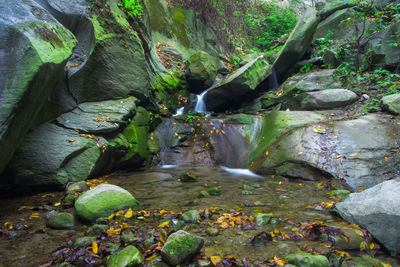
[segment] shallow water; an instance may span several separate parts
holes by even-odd
[[[262,261],[273,256],[281,257],[298,250],[306,248],[327,249],[318,242],[284,240],[276,242],[270,242],[265,246],[258,247],[247,245],[256,234],[262,231],[272,232],[276,229],[288,233],[296,233],[299,225],[306,222],[323,221],[329,224],[339,225],[342,221],[327,210],[307,207],[311,204],[324,202],[329,200],[327,193],[330,186],[328,181],[318,187],[318,182],[304,181],[291,181],[271,176],[265,177],[254,177],[225,171],[219,167],[172,167],[166,168],[155,167],[150,171],[128,173],[116,173],[106,178],[109,183],[121,186],[131,192],[136,198],[144,203],[143,210],[162,209],[170,211],[204,210],[211,207],[220,209],[224,212],[231,213],[239,210],[243,215],[252,216],[258,213],[273,213],[273,224],[248,230],[243,230],[238,227],[220,228],[218,236],[209,236],[205,231],[212,223],[210,219],[202,220],[199,224],[188,229],[205,239],[205,245],[201,253],[205,257],[235,255],[239,260],[246,256],[251,262]],[[47,261],[54,250],[61,246],[65,246],[67,240],[83,235],[88,226],[78,223],[75,231],[63,231],[46,228],[44,220],[48,209],[62,209],[54,206],[62,196],[61,192],[49,194],[42,194],[10,200],[4,200],[0,202],[0,221],[2,225],[7,222],[15,224],[20,222],[28,228],[16,232],[16,236],[10,239],[4,236],[0,236],[0,266],[36,266]],[[198,198],[199,192],[211,187],[218,187],[222,193],[218,196],[211,196],[203,198]],[[180,183],[178,176],[183,173],[190,171],[198,178],[197,182]],[[378,257],[393,266],[399,266],[394,260],[380,251]],[[141,225],[157,226],[160,221],[153,218],[140,221]],[[33,206],[34,210],[27,209],[19,210],[23,206]],[[32,218],[32,213],[38,213],[39,218]]]

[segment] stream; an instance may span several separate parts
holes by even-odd
[[[202,219],[198,224],[188,224],[182,229],[197,234],[206,240],[200,256],[204,258],[215,256],[224,257],[232,254],[238,259],[246,258],[252,263],[276,256],[281,257],[302,249],[317,249],[326,250],[326,244],[316,241],[300,240],[296,241],[285,238],[279,239],[261,246],[250,245],[250,241],[260,232],[271,232],[289,234],[299,233],[302,224],[321,221],[329,225],[345,225],[347,224],[319,204],[331,200],[327,194],[332,185],[328,183],[288,180],[281,177],[254,175],[249,171],[207,166],[165,166],[159,166],[146,171],[122,173],[116,173],[103,178],[108,183],[120,186],[128,190],[143,203],[143,210],[150,214],[157,214],[162,210],[177,212],[196,210],[203,212],[208,209],[213,215],[209,218]],[[0,221],[2,225],[8,222],[13,224],[12,237],[0,236],[0,266],[36,266],[47,262],[57,248],[67,245],[67,241],[84,235],[89,226],[77,222],[76,230],[53,230],[45,226],[46,213],[50,210],[62,210],[58,203],[63,194],[59,191],[0,201]],[[262,226],[245,227],[237,223],[232,227],[226,227],[218,223],[214,218],[235,214],[245,220],[245,216],[254,216],[259,213],[272,213],[272,218],[269,224]],[[133,224],[148,227],[157,227],[163,220],[155,215],[133,220]],[[199,198],[199,192],[211,187],[218,187],[221,195]],[[376,257],[393,266],[400,266],[383,251],[378,251]],[[194,182],[180,182],[179,176],[188,171],[198,179]],[[210,227],[218,229],[216,234],[208,234]],[[72,212],[72,208],[65,210]],[[351,252],[353,256],[358,252]]]

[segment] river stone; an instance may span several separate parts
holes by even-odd
[[[397,159],[399,155],[398,146],[398,134],[400,130],[400,125],[396,119],[390,119],[384,114],[371,114],[351,120],[335,121],[325,124],[318,123],[304,124],[299,123],[305,118],[310,119],[314,112],[279,112],[265,116],[262,128],[253,148],[247,156],[248,160],[248,167],[260,174],[270,174],[279,169],[280,175],[291,178],[309,179],[333,178],[343,179],[355,191],[371,187],[381,182],[399,177],[398,176],[399,167]],[[297,114],[296,118],[299,127],[295,128],[291,120],[279,121],[279,117],[284,118],[289,114]]]
[[[103,161],[106,154],[102,152],[94,140],[81,136],[76,132],[72,130],[63,128],[51,123],[46,123],[39,126],[27,135],[23,143],[16,152],[14,157],[10,164],[14,174],[14,184],[29,186],[48,186],[63,185],[69,182],[75,182],[85,180],[101,171],[105,165]],[[107,141],[103,138],[99,138],[99,143],[107,145]]]
[[[382,263],[382,262],[374,258],[369,255],[363,255],[359,257],[348,257],[344,259],[341,265],[341,267],[383,267],[390,266],[390,265]]]
[[[94,241],[96,241],[96,237],[92,236],[86,236],[82,237],[79,237],[75,239],[72,245],[73,248],[80,247],[85,247],[90,245]]]
[[[285,257],[284,259],[286,260],[290,263],[300,267],[330,267],[330,265],[329,261],[325,256],[321,255],[315,255],[308,253],[303,252],[299,252],[297,253],[291,254]]]
[[[201,238],[192,234],[186,232],[182,230],[178,231],[178,232],[171,234],[168,238],[161,251],[161,255],[163,260],[169,264],[175,266],[183,263],[187,261],[192,259],[200,250],[204,244],[204,240]]]
[[[315,92],[308,92],[300,94],[297,98],[301,98],[300,105],[302,110],[316,110],[337,108],[346,106],[352,103],[358,99],[357,95],[353,92],[349,90],[345,89],[331,89]]]
[[[242,103],[244,99],[255,93],[259,89],[266,89],[268,82],[268,78],[272,72],[271,68],[263,53],[242,67],[227,76],[218,84],[210,89],[206,95],[204,100],[206,105],[207,110],[223,110],[227,107]]]
[[[339,215],[347,221],[361,226],[367,229],[371,234],[375,238],[388,249],[391,253],[393,255],[400,251],[400,244],[398,240],[400,240],[400,179],[396,179],[381,183],[360,193],[352,193],[343,201],[336,204],[335,208]]]
[[[67,185],[66,193],[71,194],[73,194],[77,192],[83,192],[89,190],[89,188],[86,183],[86,181],[81,181],[79,182],[78,182],[70,184]]]
[[[181,215],[181,219],[185,221],[187,223],[197,223],[201,220],[200,213],[196,210],[189,210]]]
[[[40,110],[52,93],[63,74],[64,67],[76,43],[74,35],[54,18],[45,8],[35,1],[31,0],[23,1],[12,0],[2,3],[0,11],[0,105],[0,145],[1,149],[0,158],[0,171],[1,173],[26,134],[37,122],[40,118]]]
[[[89,228],[86,233],[87,235],[92,236],[97,236],[101,234],[106,232],[110,227],[108,225],[102,224],[95,224]]]
[[[289,78],[281,85],[279,89],[284,93],[291,91],[309,92],[337,88],[341,88],[341,83],[336,80],[334,74],[336,69],[325,69],[327,70],[322,70],[305,73],[299,73],[294,75]]]
[[[46,225],[51,228],[58,229],[73,229],[75,228],[74,221],[74,217],[72,214],[65,212],[60,212],[58,213],[54,211],[48,213]]]
[[[185,74],[188,85],[190,91],[197,94],[210,87],[213,83],[216,77],[218,71],[221,67],[222,63],[216,58],[203,51],[198,51],[189,58],[186,63]]]
[[[75,202],[75,209],[78,216],[83,219],[87,221],[94,221],[98,218],[107,216],[114,212],[114,211],[123,209],[124,207],[135,208],[139,207],[139,202],[126,190],[120,187],[114,185],[106,184],[102,184],[80,195]]]
[[[397,115],[400,114],[400,95],[399,93],[397,94],[388,95],[383,97],[382,98],[382,104],[384,109],[392,113]]]
[[[270,222],[272,215],[271,213],[265,213],[261,214],[258,214],[255,218],[255,224],[258,226],[262,226],[266,225]]]
[[[113,132],[119,129],[122,124],[128,124],[127,119],[131,117],[135,113],[136,104],[135,106],[136,99],[132,97],[123,99],[102,101],[103,102],[90,102],[79,104],[73,111],[63,114],[57,118],[57,122],[67,128],[72,129],[77,129],[84,132],[97,134],[100,133],[106,133]]]
[[[143,263],[143,259],[141,254],[139,250],[135,247],[131,245],[128,246],[122,250],[108,257],[107,262],[107,266],[112,267],[128,267],[141,266]]]

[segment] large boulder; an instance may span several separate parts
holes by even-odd
[[[351,223],[357,224],[365,228],[382,244],[394,255],[400,251],[400,194],[400,179],[394,179],[396,180],[387,181],[377,185],[362,192],[350,194],[346,199],[336,204],[335,208],[339,215],[347,221]]]
[[[211,88],[205,96],[205,101],[207,110],[223,110],[241,103],[246,99],[249,99],[260,90],[268,90],[268,82],[267,78],[271,75],[272,71],[263,53],[257,57],[253,59],[248,63],[227,76],[219,83],[215,87]]]
[[[293,30],[280,53],[278,57],[275,61],[273,66],[276,71],[277,76],[280,81],[283,81],[288,72],[303,56],[307,50],[308,50],[313,39],[314,32],[315,32],[320,21],[320,18],[317,14],[316,10],[310,7],[299,19],[296,26]]]
[[[400,93],[397,94],[389,95],[382,97],[382,104],[384,109],[392,113],[397,115],[400,114]]]
[[[199,252],[203,245],[204,241],[203,239],[192,234],[186,232],[180,229],[178,232],[171,234],[168,238],[161,251],[161,255],[163,260],[167,263],[173,266],[179,265],[191,259]]]
[[[51,123],[47,123],[41,125],[27,135],[22,144],[17,150],[13,159],[10,163],[10,167],[14,175],[13,182],[18,185],[37,186],[63,185],[69,182],[73,182],[85,180],[91,176],[96,174],[107,165],[105,161],[106,151],[102,151],[106,148],[107,142],[104,138],[99,138],[92,136],[82,136],[73,130],[63,128]]]
[[[343,179],[355,190],[368,188],[386,180],[398,177],[399,167],[397,159],[399,155],[398,146],[398,134],[400,127],[397,120],[392,120],[383,115],[371,114],[354,120],[332,121],[322,116],[318,117],[314,112],[273,112],[265,116],[262,128],[256,140],[253,148],[248,155],[248,166],[259,173],[276,173],[288,177],[316,180],[323,177],[328,178],[334,177]],[[300,123],[308,119],[309,123]]]
[[[114,185],[106,184],[102,184],[80,195],[75,202],[75,209],[78,216],[83,220],[92,222],[101,217],[106,217],[115,211],[123,209],[125,207],[133,208],[133,209],[137,208],[140,204],[128,191],[120,187]]]
[[[84,132],[91,133],[104,133],[113,132],[119,129],[121,125],[128,123],[127,119],[133,116],[136,106],[136,99],[132,97],[130,98],[104,101],[100,102],[90,102],[79,104],[75,109],[70,112],[62,114],[61,116],[57,118],[57,122],[67,128],[72,129],[77,129]]]
[[[383,30],[373,34],[369,37],[369,41],[365,46],[372,51],[370,56],[375,65],[386,66],[392,66],[396,65],[400,63],[400,50],[396,44],[398,44],[398,37],[400,30],[400,20],[388,26]]]
[[[64,27],[45,9],[35,1],[28,0],[23,2],[16,0],[12,0],[2,4],[0,11],[0,59],[2,63],[0,67],[0,145],[1,150],[0,157],[0,173],[12,156],[22,139],[38,118],[40,109],[51,94],[55,86],[62,76],[64,67],[76,44],[76,40],[72,33]]]
[[[199,93],[208,88],[212,85],[216,77],[218,70],[223,67],[222,63],[216,58],[203,51],[198,51],[189,58],[186,63],[186,67],[185,74],[187,82],[188,82],[189,90],[194,93]]]
[[[97,16],[93,15],[90,19],[94,27],[95,37],[95,41],[91,50],[88,60],[82,63],[77,63],[70,68],[79,67],[79,71],[69,74],[69,89],[78,103],[99,101],[122,98],[132,95],[142,100],[146,100],[150,96],[149,87],[150,80],[144,50],[140,38],[130,25],[125,14],[117,5],[118,1],[113,0],[108,2],[110,9],[109,17],[107,20],[102,16]]]
[[[301,110],[313,110],[330,109],[343,107],[348,105],[356,101],[358,97],[355,93],[349,90],[345,89],[331,89],[315,92],[309,92],[303,93],[296,97],[299,101]]]
[[[284,259],[288,261],[291,264],[302,267],[329,267],[330,265],[329,260],[323,255],[314,255],[310,253],[302,252],[296,252],[298,253],[291,254],[285,257]]]

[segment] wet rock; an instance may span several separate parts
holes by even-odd
[[[185,262],[192,259],[200,250],[202,248],[204,241],[202,238],[196,236],[181,230],[169,236],[161,251],[161,256],[163,260],[169,264],[174,266]]]
[[[198,197],[201,198],[210,196],[210,195],[207,191],[203,190],[199,193]]]
[[[206,192],[211,196],[216,196],[221,194],[220,191],[218,187],[213,187],[206,190]]]
[[[122,231],[121,240],[126,244],[133,244],[135,241],[135,236],[133,232],[131,231],[127,232],[129,233],[123,232]]]
[[[272,215],[271,213],[265,213],[261,214],[258,214],[255,218],[255,224],[258,226],[262,226],[266,225],[270,222]]]
[[[58,213],[54,211],[48,212],[46,225],[51,228],[58,229],[73,229],[75,228],[74,221],[74,217],[72,214],[64,212],[60,212]]]
[[[197,181],[197,177],[192,173],[190,172],[186,172],[188,173],[185,173],[179,176],[180,180],[183,182],[195,182]]]
[[[68,208],[73,207],[75,202],[76,196],[72,194],[66,194],[62,200],[61,203],[64,208]]]
[[[173,229],[175,232],[180,230],[184,228],[185,226],[185,222],[180,220],[174,220],[172,221],[173,223]]]
[[[140,204],[129,192],[122,188],[114,185],[102,184],[84,193],[79,196],[75,203],[75,209],[78,216],[84,220],[89,221],[94,221],[98,218],[110,215],[110,214],[116,210],[120,210],[125,207],[129,207],[134,209],[139,207]]]
[[[336,204],[335,208],[339,215],[347,221],[361,226],[367,229],[371,234],[375,238],[387,248],[393,255],[400,251],[400,245],[398,241],[400,237],[400,179],[396,179],[381,183],[360,193],[352,193],[343,201]]]
[[[246,190],[242,190],[241,194],[244,195],[253,195],[254,193],[252,191]]]
[[[92,226],[87,230],[86,234],[90,236],[97,236],[101,234],[106,232],[109,228],[109,226],[104,224],[96,224]]]
[[[201,220],[201,217],[199,211],[195,210],[189,210],[181,215],[181,219],[185,221],[187,223],[199,223],[197,222]]]
[[[378,266],[379,267],[383,267],[387,266],[385,263],[385,265],[380,261],[374,258],[369,255],[363,255],[359,257],[348,257],[342,261],[341,267],[374,267]]]
[[[148,262],[146,262],[146,266],[151,267],[169,267],[169,265],[163,262],[161,258],[162,257],[157,257],[153,259]]]
[[[186,63],[185,73],[186,79],[190,88],[193,88],[191,92],[198,94],[212,85],[219,69],[223,68],[223,66],[219,59],[214,57],[203,51],[198,51],[189,58]]]
[[[219,233],[219,229],[217,228],[212,227],[208,227],[206,230],[206,233],[210,236],[217,236]]]
[[[312,71],[314,72],[296,74],[287,79],[281,86],[279,89],[285,94],[289,92],[311,92],[337,88],[342,88],[342,84],[335,79],[335,69],[325,69],[327,70]]]
[[[75,109],[70,112],[62,114],[61,116],[57,118],[57,122],[67,128],[72,129],[77,129],[84,132],[97,134],[100,133],[107,133],[116,131],[123,125],[128,124],[127,119],[133,116],[136,106],[136,98],[131,97],[129,98],[96,102],[88,102],[79,104]]]
[[[48,11],[35,1],[31,0],[23,2],[16,0],[12,0],[1,6],[0,25],[1,29],[0,40],[0,71],[1,75],[0,80],[1,109],[0,118],[0,145],[2,149],[0,156],[0,173],[4,169],[24,137],[31,128],[41,120],[40,114],[41,108],[48,100],[64,73],[64,67],[77,42],[73,34],[53,17]]]
[[[107,260],[107,266],[117,267],[121,267],[140,266],[143,264],[143,259],[141,254],[139,250],[135,247],[130,245],[122,250],[110,256]]]
[[[265,89],[265,85],[263,82],[267,83],[266,79],[271,75],[272,71],[264,55],[261,54],[248,63],[224,78],[225,79],[209,90],[205,97],[205,101],[207,110],[224,110],[228,107],[233,106],[236,104],[242,103],[244,98],[248,97],[256,92],[260,88]]]
[[[89,190],[89,188],[84,180],[79,182],[73,183],[67,185],[66,193],[67,192],[69,194],[73,194],[77,192],[83,192]]]
[[[384,109],[394,114],[400,114],[400,94],[392,94],[394,95],[389,95],[382,97],[382,104]]]
[[[327,90],[313,92],[308,92],[300,94],[297,98],[301,99],[300,102],[300,106],[301,110],[316,110],[337,108],[346,106],[352,103],[357,100],[358,96],[354,92],[344,89],[331,89]]]
[[[107,242],[105,245],[106,247],[105,251],[110,254],[112,254],[120,248],[121,244],[119,243]]]
[[[75,239],[72,245],[73,248],[80,247],[84,247],[88,246],[93,243],[92,242],[96,240],[96,237],[92,236],[94,237],[88,236],[84,236],[86,237],[80,237]]]
[[[254,246],[264,246],[268,243],[273,241],[272,235],[267,232],[261,232],[259,233],[253,237],[253,239],[247,244]]]
[[[334,190],[330,192],[329,191],[329,195],[335,197],[344,197],[351,193],[349,190]]]
[[[325,256],[321,255],[314,255],[309,253],[301,252],[297,252],[299,253],[291,254],[289,255],[284,258],[286,260],[290,263],[300,267],[330,267],[330,265],[329,261]]]
[[[103,169],[108,167],[103,160],[107,153],[103,153],[97,142],[89,138],[83,137],[73,130],[63,128],[51,123],[45,123],[36,128],[26,136],[22,144],[16,152],[13,159],[10,164],[14,172],[14,183],[27,186],[57,186],[66,184],[70,182],[75,182],[85,180],[94,175]],[[98,142],[104,145],[108,144],[104,138],[99,138]]]

